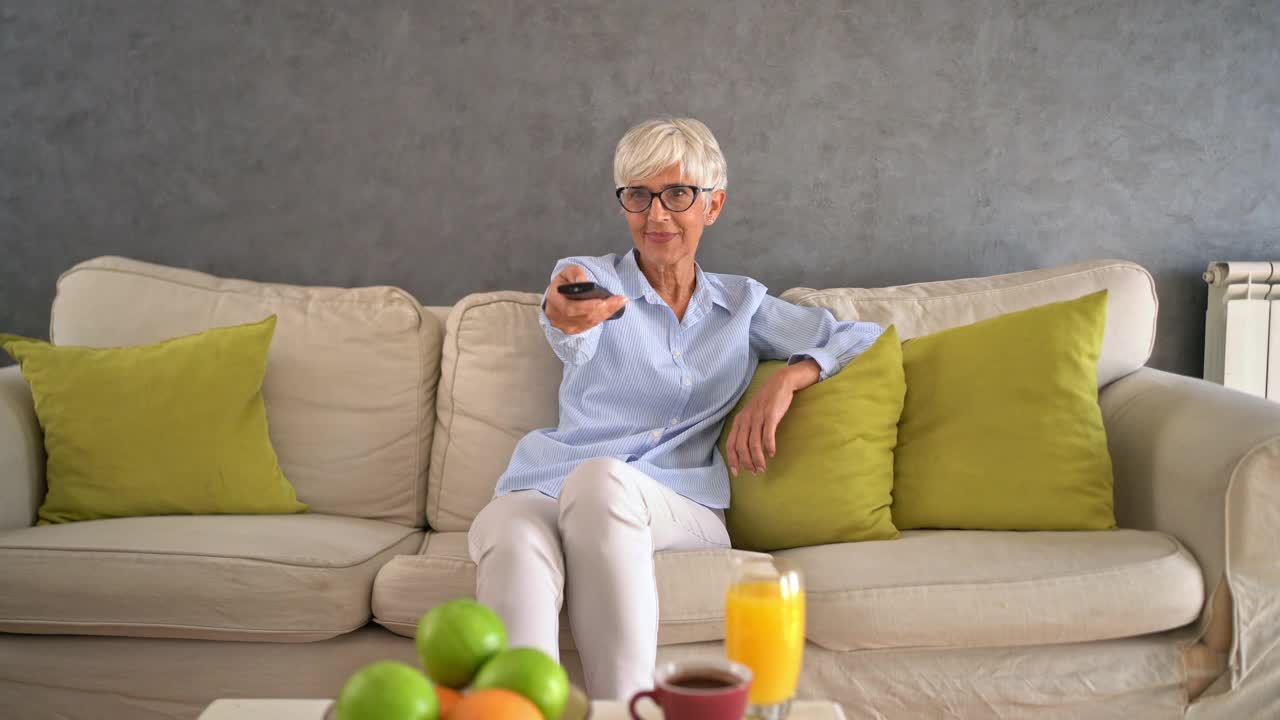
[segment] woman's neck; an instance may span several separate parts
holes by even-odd
[[[696,265],[692,259],[665,266],[646,264],[637,254],[637,263],[641,271],[654,289],[676,313],[677,317],[681,318],[695,289],[696,281]]]

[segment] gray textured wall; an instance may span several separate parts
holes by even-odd
[[[612,147],[628,125],[657,113],[692,114],[712,126],[729,158],[727,213],[705,239],[701,259],[708,269],[753,275],[778,292],[793,285],[876,285],[998,273],[1101,257],[1132,258],[1157,274],[1162,303],[1155,366],[1199,374],[1205,290],[1197,275],[1210,259],[1273,258],[1280,247],[1280,2],[950,0],[642,2],[236,0],[0,0],[0,329],[43,335],[56,275],[74,262],[110,253],[252,279],[315,284],[396,284],[434,305],[490,288],[541,289],[557,256],[624,250],[630,238],[612,203]]]

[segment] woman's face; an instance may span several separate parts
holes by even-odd
[[[664,207],[657,193],[674,185],[697,185],[688,178],[680,174],[678,165],[673,165],[662,172],[651,177],[629,183],[630,187],[644,187],[656,194],[649,208],[646,212],[634,213],[619,209],[626,217],[634,243],[645,263],[654,266],[671,266],[693,261],[704,227],[713,223],[723,207],[726,193],[723,189],[710,192],[710,203],[700,194],[689,208],[681,212],[673,212]]]

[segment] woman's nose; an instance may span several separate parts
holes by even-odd
[[[664,219],[669,215],[669,212],[663,204],[658,196],[654,196],[651,203],[648,213],[650,218],[659,220]]]

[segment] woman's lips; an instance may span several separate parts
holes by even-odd
[[[675,237],[675,233],[654,233],[650,232],[645,234],[646,239],[652,242],[659,243],[663,243],[668,242]]]

